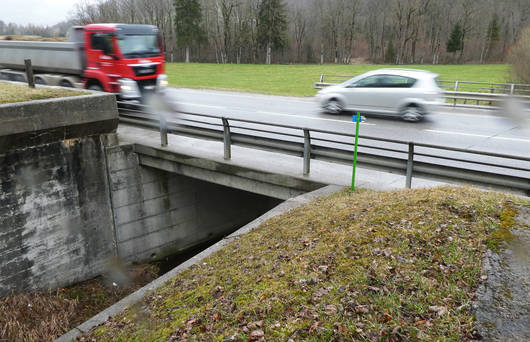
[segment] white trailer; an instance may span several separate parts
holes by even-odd
[[[13,41],[0,41],[0,79],[5,79],[13,81],[26,81],[25,67],[24,59],[31,59],[32,65],[35,75],[35,83],[40,84],[59,85],[68,87],[81,86],[81,79],[86,65],[83,43],[74,41],[64,42]],[[76,28],[74,28],[70,34],[70,38],[81,38],[76,35]]]

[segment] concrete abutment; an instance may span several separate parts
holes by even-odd
[[[298,186],[290,188],[288,181],[277,175],[260,175],[240,168],[217,170],[220,174],[214,176],[211,162],[194,158],[195,164],[178,166],[180,156],[173,158],[169,167],[167,156],[158,159],[151,155],[148,163],[146,151],[139,145],[131,143],[120,143],[117,135],[118,115],[114,96],[106,94],[90,95],[0,106],[0,235],[0,297],[16,292],[62,287],[94,277],[106,271],[108,261],[117,256],[127,263],[151,261],[184,250],[207,241],[227,235],[277,205],[291,194],[297,195],[305,191]],[[187,171],[174,173],[174,169]]]

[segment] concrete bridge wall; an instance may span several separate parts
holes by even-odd
[[[116,107],[111,96],[86,95],[81,97],[58,100],[49,100],[0,106],[0,297],[12,291],[20,291],[37,288],[50,288],[66,285],[98,275],[103,269],[107,258],[113,255],[112,240],[112,216],[106,171],[105,144],[106,137],[113,134],[117,126]]]

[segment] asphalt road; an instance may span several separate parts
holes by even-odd
[[[361,135],[368,136],[471,149],[526,157],[530,156],[530,119],[524,126],[504,117],[498,111],[490,110],[445,107],[439,112],[431,115],[421,122],[415,123],[406,122],[399,119],[370,116],[361,127]],[[314,98],[301,98],[221,91],[184,89],[169,89],[167,96],[183,111],[238,118],[242,118],[271,123],[288,124],[333,131],[354,133],[355,126],[352,122],[351,114],[331,115],[322,113]]]
[[[315,129],[352,135],[356,132],[351,114],[334,115],[324,114],[313,98],[297,98],[245,93],[205,90],[179,89],[170,88],[165,97],[179,112],[166,111],[168,121],[177,125],[200,127],[222,131],[221,121],[216,117],[226,117],[234,119],[243,119],[272,124],[279,124],[312,129],[312,145],[352,151],[353,136],[317,133]],[[360,132],[361,137],[381,138],[418,143],[516,156],[526,158],[530,157],[530,120],[525,120],[522,125],[504,117],[499,111],[492,110],[443,107],[440,112],[431,114],[424,120],[417,123],[405,122],[398,118],[390,118],[369,116],[367,122],[362,124]],[[462,153],[446,149],[433,149],[416,145],[414,161],[460,168],[467,170],[486,171],[495,174],[501,174],[530,179],[530,161],[524,160],[498,158],[479,154]],[[253,123],[230,120],[231,132],[258,137],[276,138],[282,140],[303,142],[303,132],[299,129],[266,126]],[[403,160],[407,158],[407,145],[361,138],[359,152],[386,157],[391,157]],[[182,112],[211,115],[213,118],[182,114]],[[132,117],[146,115],[132,112]],[[330,139],[335,142],[319,140],[319,138]],[[126,111],[122,111],[122,115],[131,116]]]

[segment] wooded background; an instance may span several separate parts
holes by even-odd
[[[168,61],[182,61],[228,63],[333,63],[340,64],[363,63],[428,64],[472,63],[497,63],[504,62],[511,46],[516,42],[524,28],[530,24],[530,0],[102,0],[95,4],[86,2],[77,5],[70,21],[52,27],[20,26],[0,22],[0,35],[19,34],[33,34],[46,35],[63,34],[70,24],[82,25],[95,22],[139,23],[157,25],[162,32]]]

